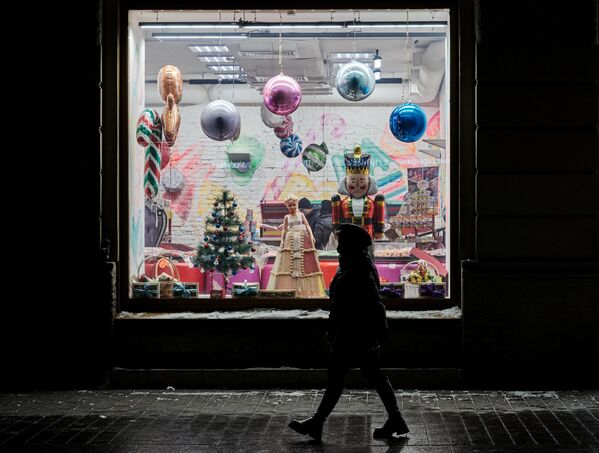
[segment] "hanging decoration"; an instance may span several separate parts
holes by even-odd
[[[240,115],[236,107],[231,103],[225,100],[220,99],[211,102],[206,106],[202,112],[200,121],[203,132],[211,139],[217,141],[223,141],[232,139],[239,132],[241,120]]]
[[[263,102],[260,109],[261,118],[263,122],[267,127],[272,128],[281,127],[285,119],[285,116],[276,115],[269,110]]]
[[[284,119],[282,126],[274,128],[274,132],[277,137],[281,139],[283,139],[289,137],[293,132],[293,122],[291,117],[289,116],[285,116]]]
[[[302,154],[302,163],[309,172],[314,172],[319,171],[325,166],[327,158],[328,150],[327,145],[323,142],[319,145],[315,144],[311,144],[306,147]]]
[[[177,137],[180,125],[181,119],[178,105],[182,98],[183,81],[180,70],[176,66],[170,65],[165,65],[160,70],[158,74],[158,87],[159,93],[162,99],[166,104],[162,116],[163,130],[165,140],[170,147],[174,145]]]
[[[371,95],[376,85],[375,76],[371,68],[367,65],[354,60],[342,66],[338,71],[336,77],[336,88],[339,94],[344,98],[351,101],[361,101]]]
[[[273,77],[265,84],[263,92],[264,104],[271,112],[277,115],[288,115],[292,113],[299,107],[302,96],[302,91],[298,81],[282,73],[277,76]]]
[[[290,136],[286,138],[281,140],[280,145],[281,152],[288,158],[293,158],[298,156],[302,151],[302,142],[299,136],[295,134],[291,134]]]
[[[399,140],[406,143],[414,142],[420,139],[426,130],[427,124],[427,120],[426,115],[421,107],[409,101],[408,102],[397,106],[390,115],[389,124],[392,134]]]
[[[279,36],[279,60],[280,74],[269,79],[266,83],[263,89],[263,94],[264,104],[269,111],[277,115],[285,116],[291,114],[299,107],[302,96],[302,91],[298,82],[294,79],[284,74],[283,70],[282,49],[282,14],[279,10],[280,19]]]
[[[162,180],[161,182],[166,192],[171,193],[176,193],[180,192],[183,188],[185,184],[185,179],[183,175],[179,170],[175,169],[170,169],[162,175]]]
[[[239,139],[240,135],[241,128],[241,124],[240,124],[236,132],[232,138],[230,139],[232,143]]]
[[[426,115],[421,107],[413,103],[408,98],[408,102],[403,102],[405,98],[405,91],[407,86],[409,92],[411,82],[412,66],[411,63],[406,70],[408,77],[402,83],[402,104],[398,105],[392,112],[389,119],[389,126],[392,133],[398,140],[407,143],[415,142],[421,138],[426,130],[427,124],[427,120]],[[413,58],[408,58],[409,54],[409,45],[410,40],[409,35],[409,9],[406,12],[406,39],[403,52],[404,52],[403,61],[413,61]]]
[[[162,124],[158,111],[148,108],[143,110],[138,119],[137,124],[136,133],[137,143],[145,148],[144,177],[144,192],[147,199],[152,200],[158,193],[160,179],[161,159],[161,153],[160,148],[162,137]]]

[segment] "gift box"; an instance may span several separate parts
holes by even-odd
[[[392,282],[388,283],[381,283],[380,293],[382,297],[389,298],[397,299],[401,299],[405,298],[405,284],[402,282]]]
[[[223,291],[219,289],[211,289],[209,295],[210,293],[210,299],[222,299],[223,297]]]
[[[288,298],[295,297],[296,290],[279,289],[275,289],[273,290],[259,290],[258,296],[263,297],[284,297]]]
[[[259,288],[259,283],[251,283],[246,282],[242,283],[233,283],[233,297],[242,297],[257,296]]]
[[[132,282],[132,297],[135,299],[156,298],[160,297],[159,287],[159,283],[155,282]]]
[[[425,283],[420,283],[419,285],[418,292],[420,297],[437,298],[445,298],[446,294],[446,282],[427,282]]]
[[[199,287],[198,283],[194,282],[176,282],[173,286],[173,297],[184,298],[197,298],[199,293]]]

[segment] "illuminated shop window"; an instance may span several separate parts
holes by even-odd
[[[323,298],[338,265],[333,226],[347,222],[360,224],[375,238],[374,255],[386,299],[449,298],[450,215],[449,10],[408,10],[328,11],[262,11],[243,14],[232,11],[129,11],[128,76],[129,273],[131,298],[210,298],[227,282],[229,296],[272,296],[289,288],[276,281],[281,275],[294,282],[295,292],[280,293],[280,297]],[[311,229],[316,243],[299,235],[282,246],[282,226],[293,194]],[[322,289],[318,280],[296,281],[298,269],[304,279],[321,272]],[[294,267],[294,257],[302,252],[301,269]],[[280,267],[273,270],[278,252]]]

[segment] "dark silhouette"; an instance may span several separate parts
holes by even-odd
[[[308,435],[317,440],[321,441],[323,424],[334,408],[342,393],[345,377],[350,368],[358,365],[362,373],[374,386],[384,405],[389,417],[383,426],[374,430],[373,437],[378,438],[391,438],[395,432],[399,435],[406,434],[409,430],[399,410],[393,389],[388,379],[380,369],[380,346],[387,338],[387,324],[385,308],[380,299],[380,290],[379,276],[370,253],[372,242],[369,234],[361,227],[351,224],[342,224],[336,232],[338,240],[339,267],[330,287],[331,306],[328,324],[327,339],[331,346],[329,361],[327,389],[314,416],[303,421],[293,420],[288,426],[301,434]]]
[[[332,216],[332,203],[328,200],[323,200],[321,204],[320,212],[313,231],[315,239],[315,246],[317,249],[324,250],[329,240],[330,235],[333,231]]]
[[[299,210],[303,213],[306,218],[311,229],[314,233],[315,226],[319,216],[319,210],[314,207],[310,200],[304,197],[299,200],[298,205]]]

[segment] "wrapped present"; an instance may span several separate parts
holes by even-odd
[[[380,293],[382,297],[388,298],[401,299],[405,298],[405,284],[402,282],[391,282],[389,283],[381,283]]]
[[[134,299],[159,298],[160,296],[159,283],[155,282],[132,282],[132,295]]]
[[[223,290],[221,289],[214,289],[210,290],[210,299],[223,299]]]
[[[198,283],[194,282],[176,282],[173,286],[173,297],[184,298],[194,298],[198,297],[199,290]]]
[[[263,297],[281,297],[290,298],[295,297],[296,292],[295,290],[279,289],[272,289],[268,290],[259,290],[258,296]]]
[[[242,283],[233,283],[233,297],[238,297],[257,296],[259,288],[259,283],[249,283],[246,281]]]
[[[420,283],[418,288],[420,297],[439,298],[444,298],[446,294],[446,286],[445,282],[428,282],[426,283]]]

